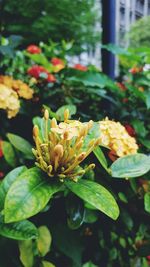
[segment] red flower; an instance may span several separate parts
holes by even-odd
[[[54,57],[56,58],[52,58],[51,61],[51,63],[55,66],[60,65],[64,65],[64,61],[61,59]]]
[[[36,65],[32,66],[32,67],[28,69],[27,73],[31,76],[32,76],[37,79],[38,79],[41,73],[47,73],[48,72],[44,67],[37,65]]]
[[[148,264],[150,265],[150,255],[146,257],[147,259]]]
[[[48,82],[55,82],[56,80],[55,76],[49,73],[43,66],[36,65],[32,66],[32,67],[28,69],[27,73],[31,76],[37,79],[39,78],[41,73],[47,74],[46,75],[45,81],[46,80]]]
[[[34,45],[29,45],[26,50],[27,50],[28,53],[33,54],[40,54],[41,52],[41,50],[38,46]]]
[[[135,137],[136,135],[135,129],[130,125],[128,124],[125,125],[126,130],[130,136]]]
[[[87,67],[80,64],[75,64],[73,68],[81,71],[87,71],[89,69]]]
[[[56,82],[56,79],[54,75],[49,73],[47,79],[46,78],[47,82],[52,82],[52,83]]]
[[[3,157],[2,145],[2,141],[0,139],[0,158]]]

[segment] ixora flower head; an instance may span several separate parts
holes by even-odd
[[[92,120],[86,123],[82,123],[77,120],[69,120],[69,111],[67,108],[64,112],[64,122],[57,123],[56,119],[54,118],[50,121],[48,112],[46,109],[44,116],[44,129],[45,135],[42,137],[39,127],[35,125],[33,130],[33,134],[36,146],[33,152],[36,158],[36,165],[42,169],[43,171],[47,172],[48,176],[53,177],[58,177],[63,182],[65,178],[69,178],[75,181],[81,176],[88,170],[95,167],[94,163],[85,168],[87,169],[82,169],[79,165],[93,150],[100,142],[99,135],[97,130],[99,126],[98,123],[94,123]]]
[[[101,145],[108,147],[108,148],[115,153],[118,157],[122,157],[127,155],[136,154],[138,149],[138,144],[137,146],[135,138],[131,137],[128,133],[124,126],[119,122],[112,121],[107,118],[104,120],[99,122],[100,126],[100,130],[101,134],[100,138],[101,140]]]
[[[12,89],[2,84],[0,84],[0,109],[3,109],[7,111],[8,117],[9,118],[15,117],[19,110],[20,106],[20,104],[18,96],[16,92]]]
[[[0,84],[2,84],[10,88],[16,92],[18,96],[23,98],[26,99],[31,99],[33,96],[33,90],[25,83],[20,80],[16,80],[12,78],[14,77],[8,76],[6,76],[0,75]]]

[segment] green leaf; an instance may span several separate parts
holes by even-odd
[[[149,91],[143,92],[143,93],[145,97],[145,102],[148,110],[150,107],[150,89]]]
[[[119,215],[119,209],[117,204],[114,198],[109,191],[102,186],[94,182],[82,179],[77,182],[70,181],[66,181],[66,186],[75,194],[82,199],[86,201],[104,213],[111,218],[115,220],[116,220]]]
[[[149,212],[150,214],[150,192],[147,192],[144,196],[144,205],[145,211]]]
[[[25,240],[30,239],[37,238],[38,233],[37,229],[34,224],[29,221],[25,220],[24,221],[13,223],[9,223],[7,224],[0,221],[0,235],[2,235],[2,236],[17,240]]]
[[[38,235],[37,244],[38,250],[40,254],[40,256],[44,257],[49,251],[50,249],[52,239],[49,229],[45,226],[40,226],[38,229]]]
[[[4,208],[4,212],[5,220],[6,223],[19,221],[30,217],[36,214],[42,210],[46,205],[53,194],[59,190],[60,186],[60,184],[52,183],[49,182],[49,180],[39,168],[34,167],[34,168],[29,169],[19,176],[15,182],[13,183],[8,192],[6,196]]]
[[[107,161],[105,157],[103,152],[102,151],[100,147],[96,147],[93,151],[93,152],[103,167],[107,172],[109,172],[108,167]]]
[[[90,261],[90,262],[85,263],[82,267],[98,267],[98,266],[94,264]]]
[[[68,216],[67,221],[69,228],[74,230],[79,228],[82,224],[84,221],[85,212],[84,207],[83,201],[78,198],[74,195],[70,195],[66,200],[66,208],[67,214]]]
[[[54,265],[50,262],[46,261],[42,261],[42,267],[55,267],[55,265]]]
[[[111,171],[112,177],[119,178],[132,178],[141,176],[146,173],[150,170],[150,157],[144,154],[136,153],[138,154],[126,156],[118,159],[111,165]]]
[[[33,267],[34,261],[33,248],[33,244],[32,240],[24,240],[26,241],[21,241],[18,243],[19,247],[20,255],[20,260],[24,267]]]
[[[26,166],[21,166],[19,167],[18,167],[13,170],[7,174],[3,180],[0,185],[0,210],[4,208],[4,204],[6,195],[10,187],[15,180],[16,180],[18,176],[26,170],[27,170]]]
[[[74,105],[65,105],[63,106],[57,110],[56,115],[57,115],[57,119],[61,121],[65,120],[64,119],[64,112],[67,108],[69,110],[69,114],[70,114],[69,118],[71,118],[72,115],[76,114],[76,106]]]
[[[2,148],[4,156],[4,157],[7,162],[11,167],[15,167],[17,163],[16,162],[16,158],[14,150],[12,146],[9,142],[3,141],[2,144]]]
[[[14,134],[8,133],[7,136],[12,145],[18,150],[22,152],[26,157],[28,159],[34,159],[34,156],[32,152],[32,147],[30,143],[26,140],[23,138],[19,136]]]

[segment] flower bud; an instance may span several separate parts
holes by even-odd
[[[57,145],[56,145],[54,149],[54,153],[55,157],[57,157],[61,158],[62,157],[64,152],[63,147],[63,146],[59,144]]]
[[[64,114],[64,121],[67,121],[69,118],[69,109],[65,109]]]
[[[51,128],[56,128],[57,126],[57,122],[55,118],[54,117],[51,121]]]
[[[49,113],[47,109],[46,109],[44,113],[44,117],[46,121],[47,120],[49,119]]]
[[[38,126],[36,124],[33,129],[33,134],[35,138],[38,136],[39,132]]]

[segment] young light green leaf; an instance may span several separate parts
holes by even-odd
[[[144,196],[144,205],[145,211],[149,212],[150,214],[150,192],[147,192]]]
[[[0,210],[4,208],[4,203],[6,195],[9,189],[12,184],[17,178],[18,176],[26,170],[27,170],[26,166],[22,166],[18,167],[14,169],[6,175],[2,182],[1,181],[0,188]]]
[[[8,192],[6,196],[4,208],[4,212],[5,222],[7,223],[19,221],[30,217],[36,214],[42,210],[46,205],[50,199],[52,195],[60,189],[60,184],[52,183],[51,184],[49,180],[39,168],[34,167],[34,168],[29,169],[19,176],[15,182],[13,183]]]
[[[40,267],[57,267],[54,265],[50,262],[46,261],[42,261],[42,266]]]
[[[23,221],[22,221],[14,223],[9,223],[7,224],[0,221],[0,235],[2,235],[2,236],[17,240],[24,240],[33,239],[37,238],[38,234],[37,228],[36,228],[34,224],[29,221],[25,220]]]
[[[18,243],[20,254],[20,260],[24,267],[33,267],[34,261],[33,248],[33,244],[32,240],[24,240],[26,241],[21,241]]]
[[[141,176],[146,173],[150,170],[150,157],[143,154],[137,153],[139,154],[125,156],[125,157],[120,158],[113,163],[110,168],[111,170],[112,177],[119,178],[132,178]]]
[[[40,226],[38,229],[38,235],[37,244],[38,250],[40,254],[40,256],[44,257],[49,251],[50,249],[52,239],[49,229],[45,226]]]
[[[28,141],[23,138],[19,136],[14,134],[8,133],[7,136],[12,145],[18,150],[22,152],[28,160],[29,159],[33,159],[34,157],[33,153],[32,152],[32,146]]]
[[[75,194],[82,199],[86,201],[104,213],[111,218],[115,220],[118,218],[119,214],[119,209],[117,204],[114,198],[108,190],[102,186],[94,182],[87,180],[82,179],[77,182],[74,182],[70,180],[66,181],[66,186]]]
[[[4,156],[4,157],[6,161],[11,167],[15,167],[17,163],[16,156],[14,150],[12,146],[9,142],[5,141],[3,141],[2,144],[2,148]]]
[[[82,267],[98,267],[98,266],[94,264],[90,261],[90,262],[85,263]]]

